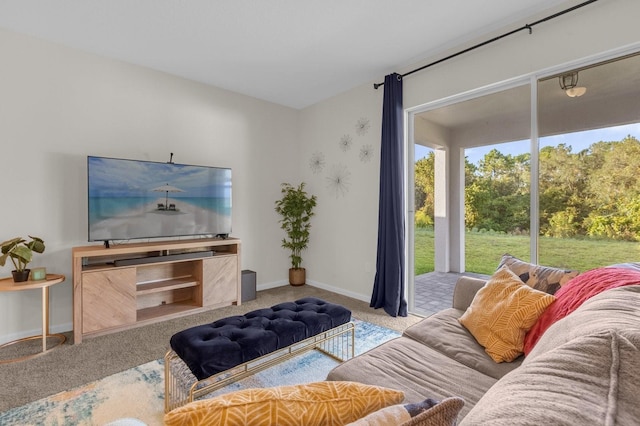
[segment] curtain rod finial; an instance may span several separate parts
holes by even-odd
[[[379,87],[383,85],[383,83],[374,83],[373,86],[376,91]]]

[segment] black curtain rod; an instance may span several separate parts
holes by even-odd
[[[400,78],[403,78],[417,72],[433,66],[476,49],[484,46],[524,30],[528,30],[531,35],[533,31],[533,27],[537,25],[571,12],[598,1],[599,0],[589,0],[541,19],[530,24],[526,24],[521,27],[498,36],[491,39],[468,48],[451,55],[413,70],[401,75]],[[377,90],[379,87],[384,85],[384,82],[380,83],[374,83],[373,87]]]

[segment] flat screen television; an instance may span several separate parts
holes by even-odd
[[[88,241],[105,241],[170,237],[193,236],[225,236],[231,233],[232,205],[232,169],[214,167],[88,156],[87,161],[88,191]]]

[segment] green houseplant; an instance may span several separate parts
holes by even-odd
[[[309,240],[309,232],[311,225],[310,219],[314,214],[313,210],[316,205],[317,196],[309,194],[304,190],[305,184],[303,181],[299,186],[295,187],[288,183],[281,184],[281,191],[282,197],[275,202],[275,211],[281,215],[280,225],[283,230],[285,230],[287,237],[282,239],[282,247],[290,251],[291,267],[289,271],[289,281],[291,285],[303,285],[306,281],[306,269],[301,267],[302,261],[301,252],[307,248]]]
[[[28,280],[30,270],[25,267],[31,262],[33,256],[33,252],[39,253],[43,253],[45,249],[44,241],[41,238],[29,236],[32,241],[28,241],[21,237],[17,237],[3,242],[0,246],[2,255],[0,257],[0,266],[4,266],[9,257],[16,268],[12,271],[14,282],[22,282]]]

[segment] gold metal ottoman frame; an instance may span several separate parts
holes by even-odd
[[[280,363],[310,350],[315,349],[341,362],[353,358],[355,341],[355,326],[354,322],[348,322],[289,346],[275,351],[202,380],[198,380],[183,361],[173,350],[169,350],[164,358],[165,380],[165,413],[204,396],[229,384]]]

